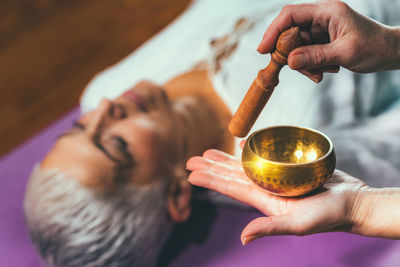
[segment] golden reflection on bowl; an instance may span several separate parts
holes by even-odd
[[[306,194],[322,186],[332,175],[335,168],[336,160],[333,145],[329,138],[320,132],[315,130],[301,127],[291,126],[276,126],[260,130],[250,135],[245,144],[242,154],[242,162],[245,173],[259,186],[273,194],[292,197]]]

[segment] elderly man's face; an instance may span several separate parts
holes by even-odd
[[[169,174],[173,166],[183,157],[178,153],[182,151],[183,141],[181,124],[169,101],[167,96],[163,89],[148,82],[141,82],[132,89],[114,100],[103,100],[95,110],[83,115],[74,125],[72,129],[60,136],[52,149],[41,164],[43,168],[56,168],[69,173],[85,185],[98,188],[109,188],[115,183],[125,182],[139,184],[149,184]],[[124,177],[124,181],[114,181],[120,177]]]

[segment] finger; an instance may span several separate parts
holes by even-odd
[[[278,16],[274,20],[267,29],[258,47],[257,51],[263,54],[269,53],[273,51],[275,47],[276,42],[280,34],[285,30],[293,26],[300,26],[310,24],[315,16],[318,8],[315,4],[300,4],[298,5],[288,5],[284,7]]]
[[[297,71],[299,72],[307,77],[316,83],[318,83],[322,81],[323,77],[323,73],[338,73],[340,69],[340,66],[334,65],[329,65],[331,66],[326,66],[319,68],[311,70],[305,69],[301,69]]]
[[[321,81],[323,78],[323,74],[321,73],[313,73],[306,69],[299,69],[301,70],[296,70],[299,72],[304,75],[310,79],[314,82],[317,83],[321,82]]]
[[[296,229],[296,225],[293,223],[295,220],[291,214],[286,214],[282,215],[278,215],[266,217],[260,217],[252,221],[246,226],[242,232],[241,237],[241,241],[243,245],[245,245],[261,237],[267,236],[278,235],[283,235],[298,234],[298,229]]]
[[[226,164],[208,159],[203,157],[198,157],[198,156],[190,159],[187,163],[187,168],[193,171],[200,170],[206,171],[225,176],[230,177],[238,178],[248,180],[245,174],[241,165],[242,164],[233,164],[235,165]]]
[[[206,150],[203,154],[203,157],[208,159],[230,165],[240,165],[241,167],[241,162],[238,158],[219,150],[213,149],[208,149],[210,150]]]
[[[288,63],[289,67],[295,70],[304,69],[316,69],[327,66],[332,65],[340,65],[338,62],[339,56],[338,54],[340,50],[336,42],[325,44],[317,44],[299,47],[291,52],[288,57]]]
[[[312,43],[312,37],[309,31],[302,30],[300,31],[301,43],[304,45],[308,45]]]
[[[248,181],[248,177],[244,173],[242,165],[242,161],[236,157],[221,151],[214,149],[209,149],[203,153],[203,157],[212,161],[206,164],[215,164],[215,166],[207,165],[207,167],[210,171],[231,177],[234,177]]]
[[[232,177],[223,175],[206,170],[199,169],[193,171],[188,178],[189,183],[193,185],[203,187],[220,193],[244,203],[253,207],[265,214],[275,214],[284,200],[281,197],[267,193],[250,181],[244,173],[242,177]]]
[[[340,69],[340,66],[336,65],[327,65],[329,66],[325,66],[317,69],[315,71],[321,73],[338,73]],[[312,73],[314,70],[311,70]]]
[[[191,184],[209,189],[220,193],[247,204],[257,208],[258,204],[255,200],[254,194],[250,193],[254,191],[253,184],[248,181],[245,181],[241,179],[236,179],[232,177],[229,177],[203,170],[197,170],[192,172],[189,176],[188,180]]]

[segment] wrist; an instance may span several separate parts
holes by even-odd
[[[372,197],[374,193],[372,188],[366,185],[359,188],[354,197],[350,211],[349,217],[348,221],[351,226],[350,233],[363,234],[363,228],[366,224],[366,220],[370,217],[369,212],[370,214],[370,206],[373,202]]]
[[[372,188],[368,186],[362,186],[356,195],[349,220],[352,226],[350,232],[353,233],[368,236],[388,238],[400,238],[400,213],[398,208],[400,203],[400,188]]]

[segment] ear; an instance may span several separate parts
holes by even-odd
[[[170,216],[173,221],[180,223],[186,221],[189,217],[191,213],[191,206],[192,186],[193,185],[189,184],[185,178],[177,178],[172,180],[169,189],[167,203],[167,208]]]

